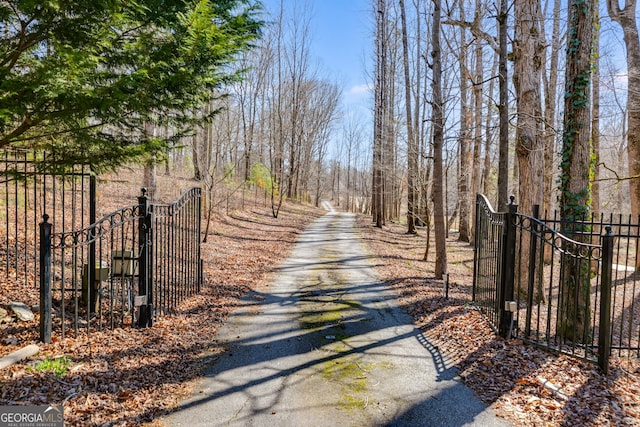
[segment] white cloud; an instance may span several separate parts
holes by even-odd
[[[351,87],[346,93],[348,95],[353,96],[357,96],[365,94],[369,94],[373,89],[372,85],[368,83],[364,83],[366,84],[362,84]]]
[[[373,88],[373,84],[359,84],[361,85],[356,85],[349,88],[344,92],[343,99],[343,103],[348,106],[361,109],[368,110],[371,108]]]

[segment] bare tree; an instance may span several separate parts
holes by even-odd
[[[484,153],[482,179],[482,190],[485,194],[489,194],[490,184],[490,178],[492,170],[493,156],[492,148],[494,137],[493,132],[490,131],[496,126],[492,126],[495,120],[495,115],[491,114],[493,103],[491,100],[494,96],[495,86],[495,79],[491,79],[489,84],[488,95],[489,100],[488,101],[487,113],[485,121],[484,144]],[[498,68],[499,60],[498,52],[494,52],[494,63],[492,69],[491,76],[495,75]]]
[[[412,91],[413,101],[412,105],[413,115],[412,119],[415,156],[415,160],[414,191],[415,189],[413,216],[415,226],[423,225],[422,212],[421,208],[422,204],[421,184],[420,180],[421,174],[420,161],[423,138],[421,129],[422,125],[421,121],[423,108],[421,100],[423,98],[422,85],[423,71],[422,73],[423,62],[421,58],[423,40],[422,27],[422,21],[420,11],[420,2],[416,0],[412,0],[415,17],[415,28],[413,32],[415,39],[413,50],[413,58],[408,59],[414,63],[413,80],[411,87]]]
[[[471,111],[469,103],[469,94],[468,83],[470,78],[467,50],[467,31],[466,26],[459,26],[460,35],[458,59],[460,69],[459,73],[460,85],[459,89],[460,109],[460,129],[458,139],[459,150],[458,199],[459,225],[459,241],[470,242],[470,222],[469,218],[470,210],[470,200],[469,193],[471,162]],[[459,9],[460,18],[462,22],[466,22],[465,6],[464,2],[459,2]]]
[[[343,123],[341,143],[345,152],[346,158],[346,196],[345,209],[348,211],[356,211],[356,199],[358,195],[356,191],[357,179],[357,160],[363,136],[363,131],[361,123],[357,121],[353,114],[347,112],[346,117],[346,122]]]
[[[304,127],[300,125],[304,121],[304,116],[307,112],[304,107],[305,99],[305,82],[310,79],[309,54],[310,37],[309,33],[310,17],[307,12],[297,13],[294,19],[289,20],[290,28],[290,35],[287,48],[279,54],[284,56],[286,75],[286,96],[287,101],[285,105],[289,121],[288,136],[288,164],[289,170],[287,188],[287,197],[296,199],[299,195],[298,189],[300,182],[300,160],[304,146]]]
[[[540,89],[543,62],[540,54],[544,49],[544,44],[540,37],[540,0],[515,1],[515,35],[513,44],[514,70],[513,78],[516,94],[517,107],[516,152],[519,164],[519,210],[527,214],[531,213],[534,204],[541,204],[543,200],[544,176],[544,142],[542,128],[542,95]]]
[[[509,151],[509,128],[508,105],[509,100],[508,95],[508,75],[507,68],[508,54],[507,50],[508,0],[500,0],[500,9],[498,13],[499,35],[499,97],[499,150],[498,173],[498,209],[504,209],[507,203],[508,193]]]
[[[637,12],[637,0],[625,0],[624,5],[620,7],[620,1],[606,0],[609,15],[612,20],[620,25],[623,31],[626,53],[626,58],[628,78],[627,115],[628,126],[627,142],[629,175],[633,178],[629,181],[630,192],[631,212],[633,217],[640,215],[640,96],[637,96],[640,92],[640,43],[638,27],[636,18]],[[635,267],[640,270],[640,264]]]
[[[474,55],[475,67],[473,75],[473,98],[474,102],[473,121],[473,152],[471,165],[472,169],[471,174],[471,185],[468,199],[471,204],[476,194],[480,192],[480,187],[483,163],[481,161],[481,152],[483,131],[482,127],[483,119],[483,88],[484,84],[483,53],[483,40],[477,36],[474,42]],[[483,13],[483,6],[481,0],[476,0],[473,23],[474,27],[479,27]],[[473,227],[473,221],[471,221],[468,239],[471,242],[475,231]],[[490,134],[488,126],[485,132],[487,136]]]
[[[315,203],[318,204],[322,192],[321,183],[324,165],[324,161],[331,132],[334,130],[334,124],[337,114],[341,91],[336,84],[320,80],[306,81],[303,87],[303,98],[301,120],[298,124],[301,129],[301,150],[299,162],[299,181],[297,197],[303,200],[310,200],[310,184],[313,170],[316,175],[316,190]]]
[[[560,50],[560,12],[561,4],[560,0],[554,0],[552,31],[550,47],[549,70],[548,74],[543,72],[545,96],[544,121],[544,141],[545,148],[544,152],[545,176],[543,203],[543,210],[546,212],[551,210],[551,199],[554,185],[553,170],[556,137],[558,133],[557,128],[557,107],[558,66]],[[546,49],[543,53],[546,58]]]
[[[372,196],[373,200],[372,207],[373,218],[376,227],[381,228],[384,222],[383,215],[383,165],[382,158],[385,129],[385,105],[386,101],[385,97],[386,71],[386,4],[386,0],[377,0],[376,19],[376,61],[375,76],[374,99],[374,124],[373,147],[373,175]]]
[[[434,158],[433,184],[435,241],[436,247],[435,277],[440,279],[447,271],[446,234],[444,217],[443,168],[444,120],[444,103],[442,95],[442,67],[440,35],[441,21],[441,0],[433,0],[434,8],[433,12],[432,35],[432,114]]]
[[[416,234],[415,223],[417,203],[416,197],[417,195],[416,181],[418,173],[418,163],[417,159],[418,153],[413,122],[413,115],[411,103],[412,98],[411,91],[411,86],[409,58],[409,50],[407,32],[407,21],[404,0],[399,0],[401,16],[402,37],[403,51],[403,62],[405,89],[406,122],[407,132],[407,199],[408,203],[407,222],[407,233],[412,234]]]
[[[400,164],[400,157],[398,141],[399,137],[398,133],[401,128],[399,124],[400,120],[398,112],[400,108],[399,102],[401,99],[398,82],[401,64],[400,57],[401,40],[397,26],[397,15],[396,2],[392,2],[388,7],[385,38],[385,76],[386,80],[384,84],[385,92],[383,96],[384,126],[382,155],[383,175],[383,224],[390,218],[400,218],[400,206],[402,202],[402,181],[404,170]]]
[[[593,60],[592,97],[592,113],[591,134],[593,158],[592,201],[592,212],[596,213],[600,213],[600,174],[599,170],[600,160],[600,69],[599,60],[600,50],[599,36],[600,20],[599,11],[596,7],[594,11],[595,16],[594,19],[597,24],[594,26],[593,45]]]
[[[256,144],[256,139],[257,129],[259,125],[261,97],[266,93],[266,82],[268,70],[272,61],[270,57],[271,49],[263,48],[256,48],[249,52],[244,53],[240,61],[240,66],[247,70],[245,78],[238,82],[234,94],[238,104],[242,127],[241,140],[243,148],[244,169],[243,173],[245,182],[249,180],[253,158],[254,145]]]

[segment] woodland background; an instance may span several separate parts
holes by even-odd
[[[162,198],[162,171],[197,181],[205,190],[208,233],[212,240],[208,289],[170,320],[161,320],[141,342],[139,330],[119,330],[94,341],[81,337],[54,343],[42,351],[42,358],[70,355],[69,370],[63,377],[22,364],[3,372],[3,403],[66,401],[72,410],[71,424],[135,424],[148,421],[170,407],[187,382],[197,376],[202,363],[224,349],[207,341],[248,287],[266,285],[268,268],[282,256],[306,221],[319,212],[288,202],[318,202],[330,198],[337,207],[367,215],[361,226],[380,258],[399,261],[380,273],[403,292],[407,308],[439,343],[461,343],[447,352],[464,370],[462,376],[489,402],[497,401],[507,416],[524,424],[541,422],[575,424],[598,422],[625,425],[638,423],[638,372],[634,359],[618,360],[611,377],[602,377],[594,367],[562,356],[556,357],[491,335],[462,293],[448,302],[441,298],[440,278],[468,262],[468,255],[456,254],[454,239],[464,245],[473,238],[473,196],[482,191],[503,211],[511,192],[525,214],[536,203],[574,219],[591,212],[640,214],[640,42],[635,1],[595,3],[582,0],[462,1],[371,1],[371,117],[363,119],[340,109],[341,87],[314,63],[309,43],[311,7],[262,11],[258,3],[235,1],[159,1],[49,2],[9,0],[0,5],[0,142],[0,148],[32,148],[56,151],[67,163],[42,165],[57,170],[75,162],[90,163],[104,182],[114,181],[108,174],[135,159],[145,171],[138,178],[154,198]],[[7,329],[3,352],[33,338],[35,328]],[[281,229],[282,252],[266,259],[265,235]],[[15,291],[13,282],[5,284],[7,296]],[[202,330],[202,316],[210,316],[207,329]],[[244,205],[251,193],[254,206]],[[468,287],[468,277],[456,283]],[[417,271],[402,270],[416,264]]]

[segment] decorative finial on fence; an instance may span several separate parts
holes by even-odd
[[[49,215],[45,213],[44,215],[43,213],[42,219],[43,217],[43,222],[46,223],[47,223],[50,217]]]
[[[510,197],[509,195],[510,205],[514,205],[515,203],[515,195],[511,195]]]
[[[605,235],[611,235],[612,233],[612,227],[611,225],[607,225],[606,227],[605,225],[605,231],[606,231]]]
[[[146,196],[147,190],[146,186],[141,188],[142,196]]]

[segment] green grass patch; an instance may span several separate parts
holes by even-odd
[[[68,356],[63,356],[61,357],[47,357],[43,360],[35,364],[32,369],[37,372],[46,372],[51,373],[60,378],[66,375],[70,368],[72,361]]]

